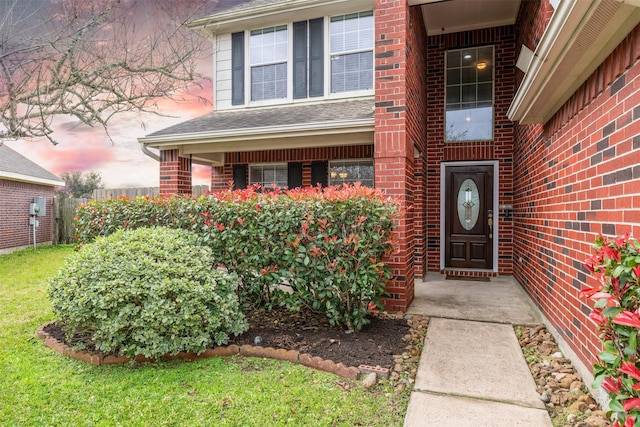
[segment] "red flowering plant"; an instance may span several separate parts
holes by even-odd
[[[584,266],[596,277],[596,286],[582,288],[580,295],[595,302],[589,318],[597,324],[600,338],[603,344],[603,350],[599,355],[599,362],[594,365],[594,387],[601,386],[607,391],[611,400],[609,406],[615,420],[613,427],[640,427],[640,364],[638,348],[638,335],[640,331],[640,243],[628,233],[618,238],[612,239],[599,236],[595,242],[595,254],[588,259]]]
[[[336,187],[286,190],[251,187],[243,190],[225,191],[199,197],[181,196],[94,201],[78,209],[76,224],[79,243],[87,243],[99,236],[106,236],[121,228],[131,229],[154,226],[189,230],[198,236],[198,242],[209,247],[213,255],[212,265],[223,267],[240,277],[238,292],[244,306],[284,307],[291,310],[307,307],[326,314],[330,322],[357,331],[369,322],[367,315],[382,307],[381,298],[385,293],[385,284],[391,276],[391,270],[386,261],[394,250],[393,231],[398,213],[398,205],[377,190],[355,185]]]

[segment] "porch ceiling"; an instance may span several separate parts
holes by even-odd
[[[225,162],[224,153],[299,148],[306,148],[373,144],[375,123],[373,96],[368,98],[343,101],[300,104],[296,103],[273,107],[217,111],[156,132],[138,140],[146,146],[161,149],[179,149],[183,155],[191,155],[196,162],[214,165],[219,165]]]
[[[517,16],[521,0],[408,0],[408,5],[421,7],[426,29],[428,35],[435,35],[514,24]]]

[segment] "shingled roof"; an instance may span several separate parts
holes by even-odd
[[[306,125],[335,122],[338,128],[338,122],[343,123],[353,121],[370,121],[373,126],[374,120],[374,98],[361,99],[337,102],[326,102],[302,105],[298,104],[288,104],[284,106],[268,107],[234,110],[227,110],[217,111],[152,133],[145,138],[175,135],[214,132],[222,132],[230,134],[240,129],[245,130],[255,129],[255,133],[259,133],[261,128],[275,128],[295,125],[302,128]]]
[[[0,179],[4,179],[34,183],[51,186],[61,186],[65,183],[58,177],[10,148],[5,144],[0,143]]]
[[[205,16],[214,16],[221,13],[234,12],[240,12],[244,10],[267,5],[281,3],[287,0],[220,0],[217,2],[210,2],[199,11],[198,16],[204,17]]]

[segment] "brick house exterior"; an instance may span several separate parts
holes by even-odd
[[[640,237],[640,78],[640,4],[615,0],[453,0],[439,3],[422,0],[254,0],[221,2],[208,15],[192,22],[193,28],[211,39],[214,45],[214,113],[148,135],[140,141],[161,151],[160,178],[162,193],[189,193],[192,161],[212,165],[212,189],[251,184],[255,174],[281,174],[280,184],[301,185],[332,184],[344,166],[347,174],[372,168],[371,184],[399,200],[406,213],[397,226],[398,250],[391,258],[394,277],[388,284],[387,309],[406,310],[414,296],[414,279],[432,271],[471,276],[511,275],[521,284],[553,328],[586,365],[594,361],[599,345],[586,303],[578,299],[578,289],[592,281],[582,266],[598,233],[614,235],[629,231]],[[345,91],[333,85],[342,78],[340,66],[359,78],[357,90]],[[360,42],[347,50],[338,36],[350,26],[363,34],[349,33]],[[272,83],[271,101],[265,102],[257,90]],[[369,86],[363,61],[371,57],[373,72]],[[278,59],[277,35],[290,54]],[[280,72],[283,87],[266,79]],[[267,47],[277,53],[266,59],[260,55]],[[361,65],[343,65],[357,54]],[[479,117],[489,111],[489,130]],[[369,31],[374,40],[370,47],[366,42]],[[313,46],[322,39],[320,54]]]
[[[36,197],[44,197],[46,205],[46,215],[38,217],[39,225],[36,230],[36,244],[49,243],[53,241],[55,223],[55,214],[53,208],[53,201],[56,186],[64,186],[64,181],[22,156],[5,145],[0,144],[0,254],[6,253],[25,248],[33,244],[33,229],[29,222],[30,218],[30,205]]]

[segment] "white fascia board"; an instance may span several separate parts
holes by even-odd
[[[42,178],[10,172],[4,171],[0,171],[0,178],[16,181],[38,184],[49,186],[64,186],[66,185],[64,181],[59,181]]]
[[[317,135],[339,134],[370,131],[374,131],[375,123],[373,118],[358,120],[297,124],[282,126],[274,126],[254,128],[246,128],[209,132],[186,133],[170,135],[154,136],[140,138],[138,141],[148,146],[159,148],[168,145],[176,146],[188,144],[198,141],[208,142],[242,140],[270,139]]]
[[[187,23],[188,27],[208,37],[214,34],[226,33],[271,25],[280,24],[296,20],[309,19],[327,15],[334,15],[363,10],[370,10],[375,8],[375,0],[290,0],[262,6],[253,7],[249,9],[233,10],[194,20]]]
[[[512,121],[518,121],[523,124],[546,123],[597,68],[624,38],[640,21],[640,8],[635,8],[621,2],[621,6],[615,6],[617,2],[612,0],[562,0],[554,14],[537,48],[531,63],[508,111],[507,116]],[[590,43],[589,48],[585,48],[585,40],[593,39]],[[596,31],[599,35],[595,40],[592,36]]]
[[[527,114],[530,108],[539,95],[540,90],[549,79],[549,72],[561,57],[570,35],[573,35],[582,20],[582,18],[591,7],[596,7],[592,4],[598,0],[563,0],[555,11],[536,49],[528,70],[516,93],[507,113],[509,121],[521,121]]]

